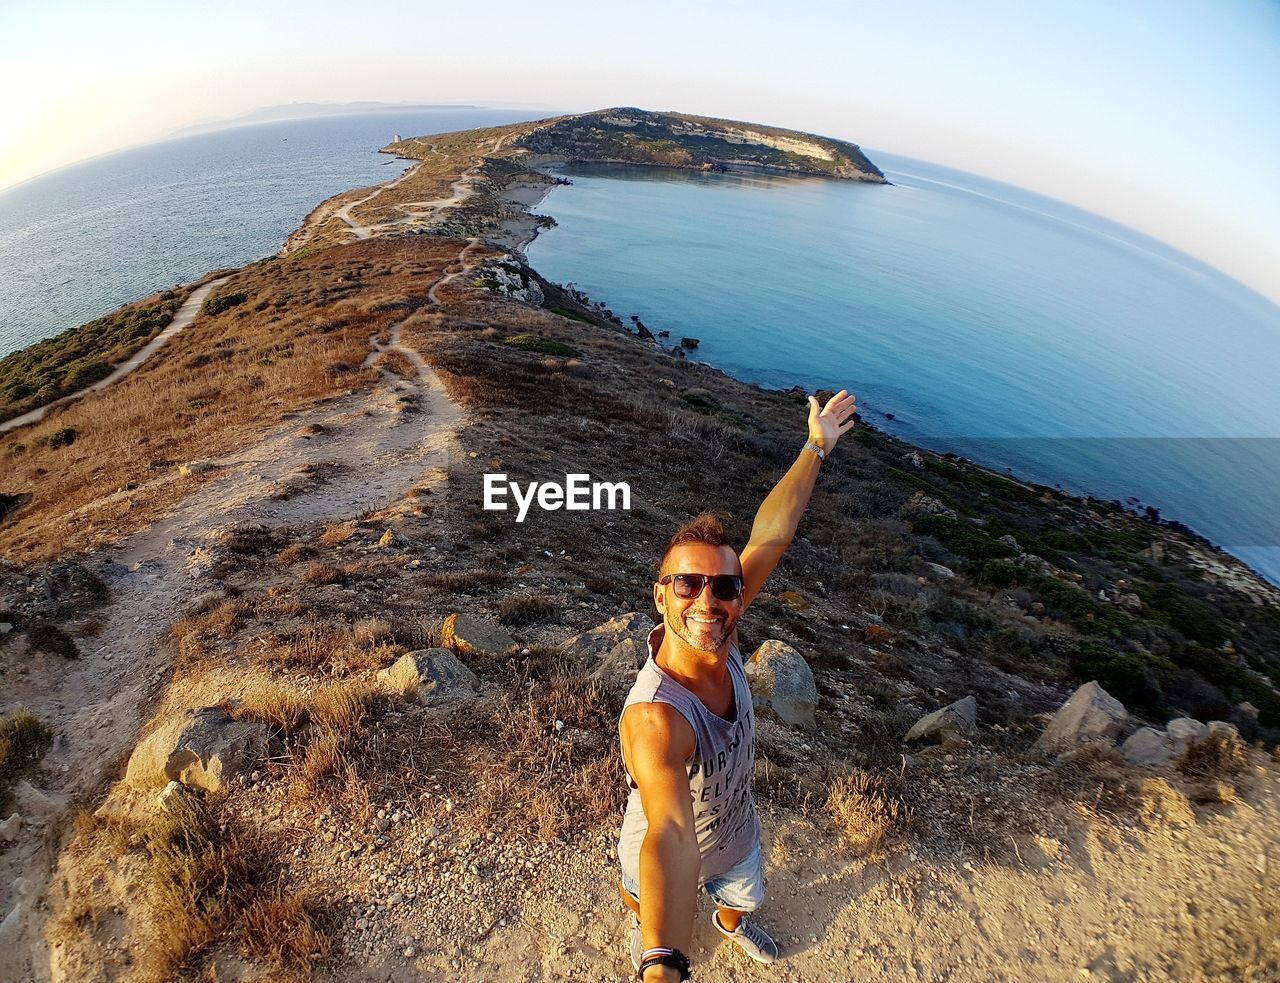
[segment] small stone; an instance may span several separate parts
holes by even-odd
[[[16,840],[21,831],[21,818],[20,814],[15,812],[2,822],[0,822],[0,839],[10,842]]]

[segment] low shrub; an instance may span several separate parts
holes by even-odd
[[[205,300],[200,309],[201,314],[207,316],[215,316],[231,308],[242,304],[248,299],[247,294],[240,292],[228,292],[209,297]]]
[[[505,344],[519,350],[532,353],[572,357],[580,356],[580,352],[566,344],[532,334],[521,334],[505,339]]]
[[[52,741],[52,731],[34,715],[24,709],[0,717],[0,797]]]
[[[78,435],[77,430],[72,427],[63,427],[52,432],[46,439],[47,445],[51,448],[61,448],[69,446],[74,443]]]

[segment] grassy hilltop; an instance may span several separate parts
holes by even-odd
[[[565,641],[630,611],[652,616],[650,586],[670,532],[703,508],[718,511],[741,546],[756,508],[804,442],[805,395],[751,387],[638,333],[593,299],[539,277],[516,248],[538,221],[526,203],[548,180],[538,162],[629,148],[647,163],[723,164],[707,133],[761,133],[776,144],[727,144],[755,166],[794,166],[790,131],[666,114],[628,126],[634,109],[412,139],[393,148],[422,162],[393,186],[349,192],[319,206],[280,254],[235,271],[197,320],[132,376],[12,435],[25,449],[3,458],[0,586],[1,814],[20,813],[15,836],[0,846],[0,913],[20,906],[0,974],[123,979],[364,978],[371,972],[482,979],[614,979],[624,970],[624,927],[609,864],[624,792],[614,732],[623,692]],[[756,793],[764,814],[770,896],[766,913],[805,979],[921,973],[971,981],[1000,977],[1193,978],[1276,968],[1280,899],[1261,887],[1280,809],[1269,747],[1280,735],[1280,593],[1189,531],[912,447],[863,423],[826,462],[795,543],[740,627],[746,654],[770,638],[794,647],[817,681],[816,727],[805,731],[762,710]],[[1249,743],[1143,771],[1106,746],[1055,758],[1033,744],[1076,684],[1096,678],[1142,723],[1161,725],[1174,716],[1233,720]],[[570,471],[632,486],[630,512],[484,512],[481,476],[497,470],[523,481],[560,481]],[[261,741],[236,778],[201,793],[164,788],[174,726],[204,707],[226,738]],[[439,703],[387,670],[407,653],[443,646],[475,677],[456,702]],[[977,699],[977,730],[966,740],[924,749],[901,741],[918,717],[968,695]],[[752,972],[699,927],[697,954],[706,980]],[[854,166],[850,145],[824,142],[833,171]],[[674,120],[693,126],[677,153],[658,132]],[[46,439],[70,427],[74,443]]]

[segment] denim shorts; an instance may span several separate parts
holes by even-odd
[[[750,854],[724,874],[706,881],[702,888],[718,907],[745,912],[752,912],[759,908],[764,899],[764,887],[761,843],[757,842]],[[639,901],[639,887],[624,871],[621,879],[624,888],[633,900]]]

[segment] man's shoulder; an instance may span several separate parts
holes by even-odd
[[[624,709],[620,722],[621,739],[624,745],[655,747],[673,747],[681,750],[681,757],[688,758],[696,746],[696,737],[691,723],[677,707],[669,703],[655,700],[632,703]]]

